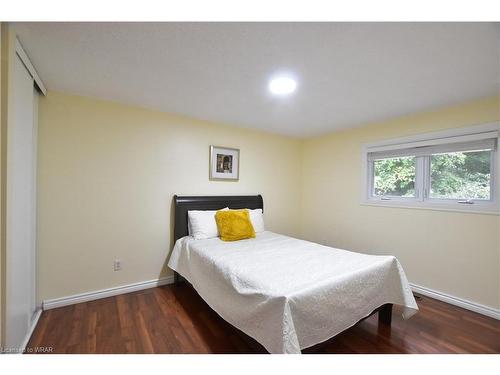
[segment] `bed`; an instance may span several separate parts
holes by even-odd
[[[393,303],[403,306],[403,317],[408,318],[416,312],[418,308],[403,270],[397,259],[392,256],[374,256],[337,249],[267,231],[257,234],[256,238],[226,243],[218,238],[196,240],[187,235],[188,210],[212,210],[216,209],[263,208],[262,196],[246,196],[174,197],[175,211],[174,237],[176,241],[168,265],[175,273],[176,283],[180,282],[180,276],[189,282],[210,307],[228,322],[256,340],[271,353],[300,353],[304,349],[326,341],[374,313],[379,312],[379,324],[390,324]]]

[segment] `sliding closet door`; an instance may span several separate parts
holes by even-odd
[[[6,345],[11,348],[17,348],[22,346],[30,330],[36,308],[35,303],[35,256],[36,238],[35,234],[36,162],[36,99],[37,95],[34,89],[34,80],[17,55],[16,56],[12,88],[12,95],[9,100],[13,100],[11,120],[8,127],[7,162],[7,228],[6,232],[7,237],[6,268],[7,272],[6,285]]]

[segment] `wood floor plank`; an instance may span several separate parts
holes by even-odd
[[[52,347],[54,353],[266,353],[261,345],[226,322],[205,303],[190,286],[184,284],[179,286],[165,286],[46,311],[42,315],[28,345],[30,352],[36,353],[39,347]],[[419,313],[406,321],[401,318],[402,307],[394,306],[392,327],[380,326],[376,315],[370,317],[322,344],[306,349],[303,353],[342,353],[346,354],[363,353],[500,353],[500,321],[426,297],[418,296]]]

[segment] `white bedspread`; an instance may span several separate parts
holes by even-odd
[[[218,238],[198,240],[188,237],[181,238],[176,243],[168,266],[187,279],[194,287],[202,298],[224,319],[258,341],[271,353],[300,353],[301,349],[323,342],[353,325],[383,304],[390,303],[405,306],[403,317],[407,318],[414,314],[418,309],[405,274],[398,260],[392,256],[373,256],[341,250],[269,232],[261,232],[253,239],[225,243]]]

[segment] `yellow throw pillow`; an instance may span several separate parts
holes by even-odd
[[[249,211],[246,209],[242,210],[236,210],[216,211],[215,217],[221,240],[226,241],[234,241],[251,238],[255,238],[255,232],[250,219]]]

